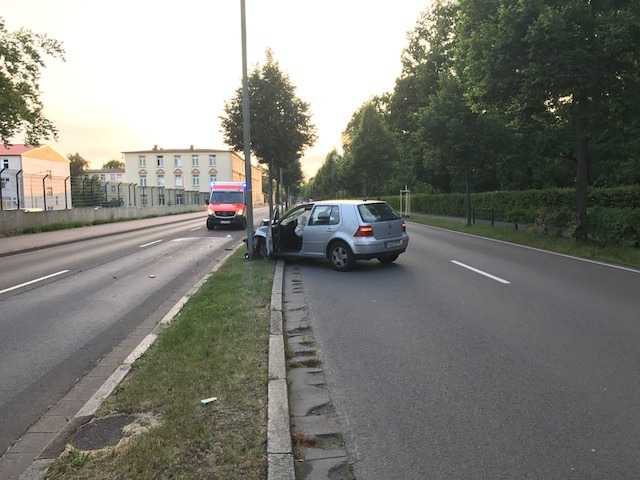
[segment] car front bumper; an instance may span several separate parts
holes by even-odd
[[[213,225],[231,225],[238,226],[244,224],[244,215],[235,215],[232,217],[221,217],[211,214],[210,214],[207,221]]]

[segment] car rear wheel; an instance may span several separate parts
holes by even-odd
[[[399,254],[393,254],[389,255],[386,255],[378,257],[378,259],[381,263],[385,264],[389,264],[394,262],[399,256]]]
[[[267,251],[266,242],[264,238],[258,237],[256,240],[255,249],[258,257],[261,258],[267,258],[268,254]]]
[[[354,256],[349,247],[346,243],[341,241],[332,243],[329,250],[329,260],[336,271],[347,271],[351,269],[355,262]]]

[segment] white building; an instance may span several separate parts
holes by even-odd
[[[125,170],[124,168],[114,168],[108,169],[102,168],[104,169],[88,169],[83,172],[85,176],[99,178],[102,182],[117,183],[124,182]]]
[[[2,188],[1,200],[3,209],[12,209],[55,210],[71,208],[70,171],[69,160],[48,146],[34,146],[19,144],[6,147],[0,143],[0,173]]]
[[[162,187],[201,192],[205,197],[210,190],[211,183],[217,181],[244,181],[244,161],[242,157],[233,151],[216,149],[197,149],[192,146],[187,149],[165,149],[154,146],[152,150],[123,151],[123,159],[125,166],[124,182],[135,183],[142,187]],[[254,165],[252,174],[253,182],[254,204],[263,204],[262,185],[262,170]]]

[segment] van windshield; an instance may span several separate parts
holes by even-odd
[[[370,204],[362,204],[358,206],[358,209],[363,221],[369,223],[396,220],[400,218],[387,203],[372,203]]]
[[[217,204],[240,204],[244,203],[244,196],[243,192],[239,191],[212,191],[210,198],[210,203]]]

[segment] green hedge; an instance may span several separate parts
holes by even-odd
[[[496,221],[533,224],[536,230],[549,234],[571,236],[574,230],[575,189],[547,189],[545,190],[507,191],[476,193],[471,195],[476,218],[483,219],[490,219],[492,215]],[[588,229],[590,238],[600,243],[607,244],[613,243],[640,246],[640,185],[634,186],[610,188],[596,188],[589,191]],[[411,208],[413,212],[435,215],[465,217],[465,195],[461,193],[452,194],[415,194],[411,196]],[[399,208],[399,196],[384,197],[395,209]]]
[[[478,218],[489,218],[493,209],[495,220],[504,221],[512,221],[517,220],[523,223],[534,223],[540,209],[558,209],[563,208],[574,209],[575,203],[575,189],[548,189],[544,190],[506,191],[476,193],[472,194],[472,204]],[[436,215],[453,216],[461,217],[465,216],[465,195],[461,193],[451,194],[415,194],[411,196],[411,207],[414,212]],[[619,208],[631,208],[640,209],[640,186],[629,186],[631,187],[598,188],[590,190],[589,197],[589,206],[594,207]],[[383,198],[395,208],[399,208],[399,196]]]

